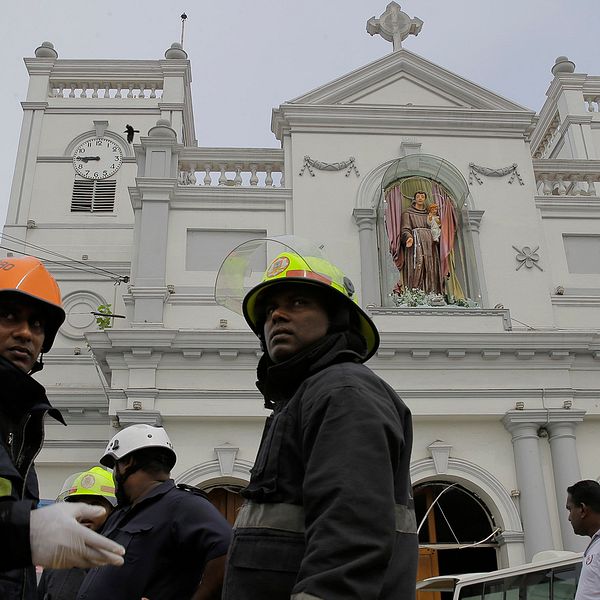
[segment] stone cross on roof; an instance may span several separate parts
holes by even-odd
[[[424,22],[416,17],[412,19],[405,13],[401,11],[400,5],[393,1],[388,4],[386,9],[379,19],[373,17],[368,20],[366,28],[370,35],[380,34],[385,40],[393,42],[393,52],[402,48],[402,41],[412,34],[416,36],[420,31]]]

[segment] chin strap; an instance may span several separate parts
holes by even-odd
[[[43,359],[43,354],[40,354],[37,361],[34,364],[32,368],[28,374],[32,375],[42,370],[43,370],[44,366]]]

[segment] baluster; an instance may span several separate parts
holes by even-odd
[[[270,165],[266,165],[265,168],[266,175],[265,180],[265,187],[272,187],[273,185],[272,172],[272,166]]]
[[[140,87],[139,91],[138,98],[144,100],[145,98],[145,88],[146,84],[142,82],[141,84],[140,82]]]
[[[595,108],[595,112],[600,112],[600,96],[597,96],[593,98],[594,103],[595,101],[596,106]]]
[[[596,196],[597,194],[593,175],[589,175],[587,176],[586,177],[587,187],[587,191],[586,192],[588,196]]]
[[[64,92],[65,84],[63,83],[59,83],[58,86],[58,93],[59,97],[64,98]]]
[[[582,194],[583,190],[581,184],[579,180],[579,176],[577,175],[571,175],[570,180],[574,182],[573,183],[570,191],[570,195],[574,196],[578,196]]]
[[[198,170],[197,164],[195,163],[191,163],[190,166],[190,185],[197,185],[197,180],[196,173]]]
[[[71,98],[75,98],[75,88],[76,84],[75,83],[71,83],[70,93],[69,93],[68,97]]]
[[[552,195],[553,187],[551,180],[548,174],[541,174],[540,176],[543,183],[543,195],[547,196]]]
[[[121,92],[122,88],[122,84],[118,83],[116,86],[116,90],[115,98],[122,98],[122,94]]]
[[[150,89],[151,89],[150,95],[149,98],[156,98],[156,85],[154,84],[152,84]]]
[[[98,83],[94,83],[93,86],[92,98],[98,98],[98,91],[99,85]]]
[[[557,175],[557,181],[558,195],[562,196],[566,195],[566,186],[564,181],[563,180],[563,176],[564,175],[561,174]]]
[[[251,174],[250,181],[249,179],[250,186],[257,186],[258,182],[258,178],[257,173],[258,166],[255,164],[250,164],[250,168]]]
[[[203,182],[205,186],[211,186],[212,184],[211,172],[212,166],[210,163],[208,163],[204,165],[205,175],[203,179]]]
[[[133,90],[134,84],[132,83],[130,83],[128,87],[129,89],[128,93],[126,97],[127,98],[133,98]]]
[[[234,186],[238,187],[242,185],[242,181],[241,172],[242,166],[236,163],[235,168],[235,176],[233,182]]]
[[[219,166],[220,170],[220,174],[218,182],[219,187],[220,186],[227,185],[226,169],[226,165],[222,164],[220,165]]]
[[[281,172],[280,187],[283,188],[285,187],[285,182],[284,167],[282,166],[281,168]]]

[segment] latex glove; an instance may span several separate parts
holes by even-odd
[[[125,549],[120,545],[80,524],[77,520],[99,517],[106,510],[99,506],[94,506],[81,503],[60,503],[30,511],[30,543],[33,564],[49,568],[86,568],[110,564],[118,566],[122,565]]]

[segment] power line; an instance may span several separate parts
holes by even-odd
[[[107,276],[115,280],[119,283],[128,278],[96,266],[47,249],[6,234],[2,236],[8,239],[8,242],[17,243],[21,243],[34,249],[61,258],[63,258],[71,263],[79,264],[85,267],[84,271],[93,274],[93,271],[97,271],[99,275]],[[38,256],[30,253],[27,253],[41,260],[70,267],[76,269],[73,265]],[[26,254],[19,250],[7,248],[6,249],[22,254]]]
[[[125,278],[120,276],[114,276],[85,269],[83,269],[74,265],[41,257],[35,254],[29,254],[29,255],[49,263],[58,265],[78,271],[84,272],[90,275],[99,276],[103,276],[108,278],[114,281],[116,279],[115,284],[120,283],[126,279],[129,280],[129,277]],[[0,248],[4,249],[8,251],[16,253],[26,255],[22,251],[0,244]]]
[[[9,242],[15,242],[20,243],[40,251],[83,265],[87,268],[91,268],[95,270],[109,274],[120,282],[122,281],[127,283],[128,277],[124,277],[110,271],[82,261],[78,260],[57,252],[18,238],[9,234],[3,233],[2,237],[7,238]]]

